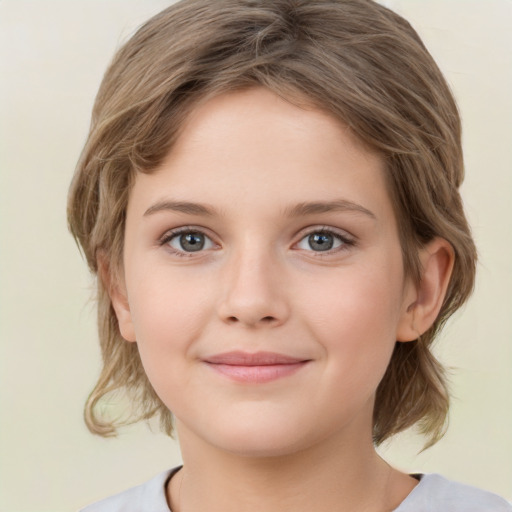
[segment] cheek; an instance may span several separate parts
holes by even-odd
[[[138,348],[144,370],[155,392],[169,409],[176,413],[184,408],[181,398],[193,384],[194,376],[190,371],[195,342],[200,336],[201,328],[204,324],[204,309],[201,305],[201,294],[183,282],[175,282],[171,285],[167,279],[160,280],[155,272],[150,278],[141,280],[133,300],[130,304]]]
[[[325,280],[324,286],[317,286],[307,301],[303,301],[309,308],[303,312],[309,319],[309,327],[323,346],[324,351],[330,360],[329,364],[336,365],[337,370],[344,368],[357,378],[358,369],[366,376],[370,369],[380,376],[385,371],[395,343],[401,300],[401,269],[395,265],[390,265],[387,272],[378,271],[372,266],[353,268],[346,272],[340,271],[334,276]]]
[[[140,354],[149,377],[159,368],[169,368],[169,364],[177,364],[183,357],[188,355],[189,348],[198,337],[209,313],[205,297],[204,289],[197,284],[172,273],[168,268],[154,267],[143,275],[134,276],[133,285],[129,291],[129,301],[131,314]]]

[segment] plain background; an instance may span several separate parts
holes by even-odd
[[[0,0],[0,315],[0,405],[1,409],[0,512],[53,512],[68,511],[141,482],[181,461],[175,442],[141,425],[124,429],[117,439],[106,440],[90,435],[82,421],[82,406],[99,372],[100,363],[91,290],[93,283],[66,227],[65,210],[67,188],[87,131],[93,99],[105,68],[115,50],[142,21],[171,3],[163,0],[48,0],[44,1]],[[512,2],[508,0],[391,0],[384,2],[411,21],[444,71],[458,100],[463,117],[467,178],[462,191],[480,253],[479,276],[475,295],[467,307],[450,322],[437,347],[442,361],[453,368],[452,386],[454,397],[449,433],[437,446],[417,456],[422,442],[411,434],[404,435],[382,449],[388,459],[407,472],[434,472],[490,490],[512,499],[512,278],[512,199],[511,121],[512,117]]]

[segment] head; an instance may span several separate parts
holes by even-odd
[[[137,176],[153,173],[171,152],[192,112],[211,98],[261,86],[295,105],[316,109],[339,121],[356,141],[383,161],[386,191],[392,204],[398,230],[404,275],[419,286],[422,276],[421,250],[438,237],[448,242],[454,254],[453,270],[439,314],[412,342],[396,342],[389,365],[377,389],[373,414],[373,436],[376,444],[416,423],[433,443],[443,433],[448,407],[448,393],[443,370],[430,351],[436,335],[448,317],[466,301],[473,287],[476,255],[458,191],[463,178],[460,122],[455,102],[440,71],[409,23],[387,9],[371,1],[239,0],[187,0],[173,5],[147,22],[117,53],[103,80],[94,108],[90,132],[71,187],[68,211],[71,230],[83,250],[92,271],[98,275],[98,320],[104,365],[101,376],[86,405],[86,423],[92,431],[106,436],[115,432],[115,424],[98,413],[98,403],[107,394],[125,389],[139,408],[133,411],[133,420],[159,415],[165,431],[172,433],[172,414],[157,396],[145,374],[136,344],[124,341],[111,300],[112,289],[122,280],[126,217],[130,194]]]

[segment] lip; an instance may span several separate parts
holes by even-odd
[[[303,359],[273,352],[264,352],[250,353],[239,351],[234,351],[214,355],[206,358],[204,361],[211,369],[237,382],[256,383],[263,383],[272,381],[292,375],[305,366],[311,360],[307,359]]]

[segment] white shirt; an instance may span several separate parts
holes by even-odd
[[[421,479],[418,484],[398,507],[392,512],[512,512],[512,506],[499,496],[477,488],[451,481],[437,474],[425,474],[417,476]],[[78,512],[172,512],[167,504],[165,488],[168,481],[179,468],[175,468],[160,474],[147,482],[95,503],[86,507]]]

